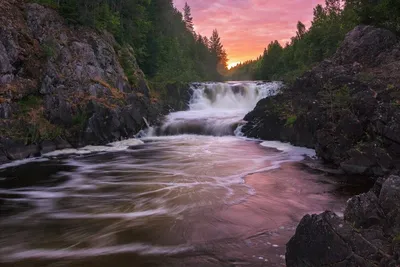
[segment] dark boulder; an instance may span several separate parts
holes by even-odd
[[[390,230],[397,238],[400,237],[400,177],[398,176],[392,175],[385,181],[380,192],[379,199],[379,204],[386,215],[388,226]]]
[[[10,139],[3,139],[2,142],[3,152],[8,159],[11,160],[19,160],[28,158],[33,157],[40,156],[40,147],[37,145],[25,145],[25,144],[21,142],[17,142]]]
[[[333,58],[339,64],[352,64],[355,62],[370,65],[376,64],[376,58],[381,54],[387,50],[393,48],[393,46],[397,44],[399,40],[395,34],[388,30],[377,28],[370,26],[360,25],[362,26],[358,26],[347,34],[345,39]]]
[[[314,147],[318,157],[328,163],[340,167],[348,174],[363,175],[370,175],[376,177],[389,174],[393,170],[400,167],[400,93],[400,89],[397,85],[400,81],[400,75],[396,68],[400,67],[400,43],[399,38],[388,30],[367,26],[358,26],[348,34],[338,50],[332,58],[324,61],[305,73],[292,84],[285,87],[279,95],[270,97],[259,102],[254,110],[245,117],[246,125],[241,129],[246,136],[270,140],[279,140],[301,146]]]
[[[371,190],[370,192],[356,196],[352,198],[348,201],[346,209],[344,215],[345,220],[356,228],[368,228],[374,226],[379,226],[384,219],[384,214],[379,204],[378,198]]]
[[[306,215],[300,223],[294,236],[287,245],[286,262],[288,267],[297,266],[365,266],[398,266],[400,262],[399,254],[400,232],[400,177],[393,175],[386,178],[379,179],[374,187],[367,193],[351,198],[348,202],[343,219],[331,212],[326,212],[319,215]]]
[[[189,85],[182,83],[172,83],[161,86],[153,86],[151,90],[136,60],[134,49],[127,45],[119,46],[110,33],[96,31],[91,28],[69,24],[54,9],[24,0],[1,0],[0,6],[0,136],[5,140],[12,140],[16,147],[0,143],[9,159],[23,158],[56,149],[89,145],[102,144],[122,138],[132,137],[147,125],[144,120],[154,124],[163,115],[171,110],[180,110],[186,108],[190,97]],[[25,148],[21,143],[28,144]],[[69,140],[66,143],[59,140]]]
[[[295,236],[287,243],[286,262],[288,267],[301,266],[313,266],[317,267],[324,266],[374,266],[373,261],[378,249],[360,236],[359,233],[335,214],[331,212],[326,212],[319,215],[308,215],[303,218],[297,228]]]

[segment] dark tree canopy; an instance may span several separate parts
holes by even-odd
[[[210,49],[212,55],[215,60],[214,64],[216,67],[219,73],[223,74],[226,70],[227,68],[227,64],[228,60],[226,51],[225,51],[220,38],[217,30],[215,29],[214,29],[209,43]]]
[[[184,20],[186,27],[190,32],[194,32],[194,27],[193,18],[191,14],[191,9],[187,2],[186,1],[184,8]]]
[[[325,5],[317,5],[313,10],[314,17],[308,30],[302,22],[298,22],[296,36],[282,48],[280,44],[276,41],[270,43],[260,58],[254,61],[245,62],[230,70],[229,75],[229,79],[240,79],[244,77],[247,79],[278,79],[291,80],[310,68],[315,64],[332,55],[336,50],[344,38],[346,33],[352,29],[358,24],[363,23],[387,28],[400,34],[400,0],[326,0]]]
[[[41,0],[31,0],[44,4],[50,5],[59,10],[69,23],[86,25],[101,31],[105,30],[113,34],[121,46],[128,45],[133,46],[139,65],[149,79],[159,81],[196,81],[221,79],[221,69],[226,68],[226,54],[218,37],[218,49],[209,46],[208,38],[197,35],[194,31],[194,25],[190,7],[186,2],[183,14],[174,7],[172,0]]]

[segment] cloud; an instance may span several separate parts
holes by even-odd
[[[283,44],[295,35],[297,22],[301,21],[308,26],[313,16],[313,8],[318,4],[323,4],[325,0],[174,0],[175,6],[181,11],[186,1],[191,7],[197,33],[210,37],[213,29],[218,29],[223,43],[229,57],[230,63],[235,62],[242,62],[250,59],[254,59],[261,54],[266,46],[273,40],[278,40]]]

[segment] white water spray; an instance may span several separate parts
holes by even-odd
[[[278,93],[281,86],[281,82],[230,82],[226,83],[196,83],[192,85],[193,94],[190,102],[188,111],[175,112],[168,115],[163,125],[157,129],[156,134],[161,135],[196,134],[219,136],[230,135],[240,135],[238,128],[242,125],[244,116],[256,106],[257,102],[266,97],[274,95]]]

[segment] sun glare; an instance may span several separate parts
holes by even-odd
[[[228,65],[228,69],[230,69],[234,67],[240,63],[238,62],[230,62]]]

